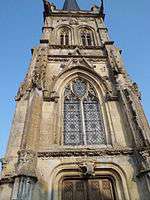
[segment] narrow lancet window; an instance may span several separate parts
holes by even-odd
[[[64,97],[65,95],[64,104],[64,144],[67,145],[96,145],[105,144],[105,140],[104,127],[102,113],[100,107],[99,101],[97,97],[93,87],[86,81],[82,79],[76,79],[70,83],[69,84],[65,89],[65,92]]]

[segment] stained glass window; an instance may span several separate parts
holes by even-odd
[[[99,105],[99,101],[94,90],[90,84],[84,80],[80,79],[76,79],[66,86],[65,93],[64,92],[65,97],[64,106],[64,144],[67,145],[97,145],[104,144],[105,142],[105,138],[103,120],[101,110]]]
[[[65,136],[64,134],[65,144],[68,145],[82,145],[83,143],[83,135],[81,134],[82,130],[81,126],[82,126],[81,122],[80,103],[78,100],[65,100],[64,109],[65,119],[64,124],[64,128]]]
[[[101,113],[100,114],[99,102],[96,100],[92,100],[92,99],[88,97],[83,103],[84,111],[85,125],[86,133],[87,145],[91,145],[93,144],[97,145],[105,143],[104,130],[104,128]]]
[[[86,92],[86,84],[83,80],[77,79],[77,80],[73,82],[73,90],[75,94],[76,95],[80,97],[84,96]]]

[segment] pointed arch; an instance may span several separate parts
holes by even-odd
[[[79,43],[84,46],[90,46],[88,47],[98,45],[98,40],[97,35],[95,31],[91,26],[85,25],[81,25],[77,27],[78,31],[78,33]]]
[[[107,144],[111,144],[110,128],[109,127],[108,119],[105,102],[106,87],[102,79],[98,74],[93,72],[92,70],[88,71],[82,68],[82,66],[79,70],[79,67],[75,67],[65,71],[66,72],[61,73],[60,75],[55,82],[53,86],[53,90],[57,92],[57,93],[60,97],[58,105],[59,106],[58,111],[59,112],[61,117],[57,118],[55,121],[55,123],[63,125],[56,130],[55,131],[56,124],[52,125],[54,126],[54,132],[56,133],[56,137],[55,139],[59,145],[64,143],[64,136],[63,138],[64,128],[63,126],[64,122],[64,110],[65,112],[64,104],[65,106],[64,97],[65,89],[69,83],[74,80],[80,78],[86,81],[90,85],[92,86],[97,95],[96,97],[98,100],[98,106],[100,106],[101,110],[101,115],[103,118],[103,124],[105,131],[105,140],[107,140],[100,145],[104,146],[104,148]],[[75,101],[78,105],[78,109],[76,104],[76,111],[79,115],[79,110],[80,110],[79,106],[79,102]],[[78,124],[76,131],[80,132],[79,130],[82,126]],[[78,145],[82,145],[84,141],[80,141]],[[89,105],[85,103],[87,103],[85,100],[84,105],[85,107]],[[78,138],[82,137],[78,134]],[[95,142],[95,146],[100,144],[96,144]],[[87,145],[91,145],[89,144],[87,142]],[[97,102],[94,103],[97,104]],[[70,145],[71,147],[71,142]]]
[[[63,24],[64,25],[59,26],[56,28],[56,32],[55,35],[57,35],[58,43],[60,45],[66,46],[71,45],[72,45],[72,41],[73,35],[72,27],[71,27],[67,25]]]
[[[86,63],[86,66],[85,64],[83,65],[69,67],[69,66],[62,71],[57,77],[52,86],[52,87],[54,91],[58,91],[60,87],[62,87],[63,84],[67,84],[66,81],[67,80],[69,81],[71,76],[72,77],[76,75],[75,74],[78,76],[79,74],[87,79],[89,79],[91,83],[94,82],[94,85],[97,86],[97,90],[102,94],[103,98],[107,92],[110,92],[110,88],[107,82],[95,71],[94,70],[89,64],[90,63]]]
[[[64,93],[64,132],[63,130],[64,138],[64,144],[67,145],[96,145],[105,144],[105,132],[104,128],[102,115],[101,110],[99,103],[99,99],[98,99],[95,91],[92,85],[84,79],[80,77],[75,79],[74,79],[66,85]]]
[[[129,174],[126,173],[122,167],[114,162],[107,161],[105,162],[101,161],[103,162],[95,162],[96,168],[96,173],[95,178],[99,178],[104,176],[107,177],[111,177],[113,181],[113,183],[115,187],[116,198],[119,199],[126,200],[130,200],[131,198],[129,191],[129,187],[127,179],[129,179]],[[55,169],[48,176],[53,178],[48,180],[52,180],[50,184],[54,185],[51,187],[58,186],[54,188],[53,198],[56,199],[61,199],[61,195],[60,184],[62,185],[62,180],[64,180],[64,177],[68,177],[73,178],[81,177],[79,166],[80,163],[76,162],[77,163],[73,162],[70,161],[70,162],[63,163],[56,166],[55,165]]]

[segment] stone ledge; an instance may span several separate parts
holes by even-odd
[[[69,149],[65,148],[67,149],[62,149],[55,151],[56,150],[45,151],[41,151],[37,153],[37,156],[40,157],[69,157],[76,156],[74,157],[79,156],[97,156],[112,155],[110,156],[117,155],[130,155],[134,153],[134,150],[130,148],[124,149],[116,149],[112,148],[98,149],[84,149],[86,150],[80,149]]]
[[[37,157],[70,157],[90,156],[107,156],[124,155],[133,155],[137,152],[149,152],[150,150],[150,148],[146,147],[136,147],[132,148],[124,147],[115,147],[99,148],[95,148],[85,147],[84,149],[82,148],[78,148],[78,150],[76,146],[76,148],[65,147],[63,148],[57,147],[53,148],[52,148],[49,150],[41,151],[37,152]],[[56,150],[55,150],[56,148],[58,149]]]
[[[79,48],[81,50],[104,50],[103,46],[100,46],[96,45],[98,46],[95,45],[91,46],[93,45],[89,46],[77,45],[65,45],[53,44],[49,44],[49,48],[52,49],[68,49],[66,50],[70,49],[74,49]]]
[[[1,178],[0,181],[0,185],[11,183],[14,183],[14,178],[12,177],[4,177],[6,178]]]

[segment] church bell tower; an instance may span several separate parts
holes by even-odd
[[[16,108],[7,149],[5,156],[2,160],[2,171],[0,179],[0,199],[5,200],[150,200],[150,129],[141,104],[141,96],[137,84],[130,79],[125,69],[121,56],[121,52],[109,38],[108,31],[104,23],[105,18],[103,0],[100,6],[93,6],[90,11],[81,10],[76,0],[65,0],[64,5],[62,9],[57,9],[53,3],[43,0],[44,8],[44,24],[39,45],[32,49],[32,60],[24,80],[20,86],[16,98]]]

